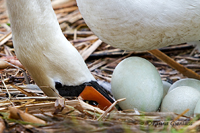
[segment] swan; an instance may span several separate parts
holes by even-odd
[[[200,75],[197,74],[191,70],[177,63],[173,60],[157,49],[165,46],[189,42],[193,44],[197,44],[197,49],[198,47],[200,51],[200,7],[200,0],[192,0],[188,1],[182,0],[166,0],[168,1],[160,0],[97,0],[76,0],[80,11],[86,23],[91,30],[103,41],[112,46],[125,50],[137,51],[141,51],[150,50],[149,52],[161,60],[165,62],[170,66],[175,69],[176,69],[184,75],[193,78],[200,79]]]
[[[200,0],[192,0],[188,1],[182,0],[166,0],[168,1],[160,0],[128,0],[124,1],[120,0],[77,0],[78,7],[86,23],[97,36],[102,40],[112,46],[125,50],[142,51],[146,50],[150,50],[160,48],[169,45],[177,44],[194,41],[198,41],[200,38]]]
[[[94,94],[93,93],[91,87],[95,88],[94,95],[99,94],[103,95],[99,101],[104,100],[110,103],[114,102],[113,100],[97,82],[90,72],[85,63],[83,59],[79,53],[67,39],[63,35],[52,7],[50,0],[7,0],[6,5],[7,5],[8,13],[10,20],[13,37],[14,48],[17,57],[23,65],[28,71],[36,83],[43,91],[47,96],[77,96],[81,95],[84,100],[94,100],[98,101],[99,99],[90,96]],[[86,86],[90,86],[87,91],[83,91]]]

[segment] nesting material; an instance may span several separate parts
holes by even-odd
[[[119,104],[122,109],[132,109],[137,108],[138,110],[150,112],[153,111],[157,111],[158,108],[161,102],[161,101],[163,94],[163,86],[162,81],[158,72],[154,66],[148,61],[142,58],[138,57],[131,57],[126,59],[119,63],[115,69],[113,74],[111,83],[113,95],[114,95],[115,99],[126,98],[126,100],[120,103]]]

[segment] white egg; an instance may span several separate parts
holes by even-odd
[[[200,114],[200,99],[199,99],[194,110],[194,114]]]
[[[169,92],[174,89],[180,86],[189,86],[198,90],[199,92],[200,90],[200,80],[189,78],[185,78],[187,79],[181,79],[172,84],[168,91]]]
[[[170,83],[166,81],[162,81],[163,85],[163,98],[164,98],[168,91],[171,86],[171,84]]]
[[[115,99],[126,98],[126,100],[124,101],[119,103],[119,106],[123,109],[132,109],[136,108],[141,111],[151,112],[152,111],[157,111],[161,102],[163,94],[163,86],[162,81],[158,72],[154,66],[148,61],[142,58],[138,57],[129,57],[118,64],[113,73],[111,83],[113,95],[114,95]]]
[[[194,110],[198,100],[199,100],[200,96],[200,92],[197,90],[191,87],[187,86],[181,86],[179,87],[178,87],[169,92],[164,98],[161,107],[161,112],[174,112],[178,114],[184,113],[183,112],[187,109],[189,109],[189,111],[184,115],[188,116],[192,116],[194,114]]]

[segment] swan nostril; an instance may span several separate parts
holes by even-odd
[[[85,100],[83,101],[89,104],[94,106],[98,106],[99,105],[98,102],[94,101]]]

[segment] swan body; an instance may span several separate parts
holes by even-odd
[[[142,51],[154,49],[162,47],[169,45],[177,44],[194,41],[198,41],[200,38],[200,0],[189,0],[191,1],[182,0],[123,0],[77,0],[78,7],[83,17],[87,24],[96,35],[102,40],[112,46],[126,50]]]
[[[7,0],[7,5],[12,31],[13,36],[13,40],[15,51],[17,57],[23,65],[29,72],[36,83],[44,92],[47,96],[58,96],[57,93],[59,93],[56,88],[56,82],[63,86],[76,86],[82,84],[86,82],[95,81],[94,77],[92,76],[80,54],[78,52],[63,35],[58,23],[56,16],[52,8],[50,0]]]

